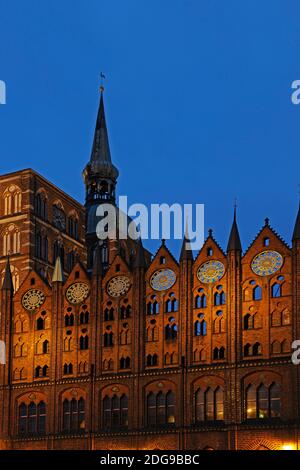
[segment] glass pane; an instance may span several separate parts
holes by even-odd
[[[273,418],[280,417],[281,409],[281,389],[279,385],[277,384],[272,384],[270,388],[270,405],[271,417]]]
[[[147,417],[148,425],[155,425],[156,423],[156,398],[154,394],[152,393],[150,393],[147,398]]]
[[[206,413],[206,420],[214,420],[214,394],[212,389],[210,388],[208,388],[205,394]]]
[[[196,421],[204,421],[205,417],[205,413],[204,412],[205,408],[204,403],[204,392],[200,389],[196,392],[195,399],[195,403],[196,407],[195,412],[195,417]]]
[[[175,423],[175,395],[172,391],[168,392],[166,397],[167,411],[167,423],[170,424]]]
[[[223,390],[220,388],[218,388],[215,392],[215,401],[216,411],[216,415],[215,419],[218,420],[223,420],[224,418],[224,413],[223,394]]]
[[[257,417],[256,398],[256,390],[254,386],[250,385],[247,390],[246,395],[246,415],[247,419],[254,419]]]
[[[268,389],[263,385],[261,385],[258,390],[258,417],[261,418],[268,418],[269,413],[268,406]]]
[[[157,424],[165,424],[166,422],[166,408],[165,395],[161,392],[160,391],[157,395]]]

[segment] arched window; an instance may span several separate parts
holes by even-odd
[[[131,314],[131,305],[122,305],[121,308],[120,313],[120,317],[121,319],[125,319],[130,318]]]
[[[73,374],[73,367],[72,363],[66,364],[68,363],[65,363],[63,369],[64,376],[65,375]]]
[[[79,341],[80,350],[87,350],[89,347],[89,339],[88,335],[82,336],[84,335],[81,335]]]
[[[130,357],[122,357],[120,360],[120,369],[129,369],[131,365],[131,362]]]
[[[254,328],[254,316],[249,313],[247,313],[244,317],[243,321],[244,325],[244,330],[249,330]]]
[[[78,239],[78,220],[76,216],[73,215],[68,217],[68,234],[73,238]]]
[[[269,407],[269,402],[268,391],[267,387],[263,384],[261,384],[258,388],[257,392],[258,396],[257,401],[258,399],[258,417],[261,418],[267,418],[269,413],[268,411]]]
[[[104,314],[104,321],[113,321],[114,319],[114,308],[112,307],[107,307],[106,309],[105,307]]]
[[[170,425],[175,424],[175,395],[173,391],[170,390],[165,393],[162,391],[155,393],[151,392],[147,394],[146,401],[147,412],[146,413],[148,426],[157,426]]]
[[[46,195],[42,192],[41,192],[37,194],[35,199],[36,215],[44,220],[48,219],[47,218],[47,200]]]
[[[244,347],[244,357],[252,356],[251,355],[251,346],[248,342]]]
[[[104,333],[104,346],[107,347],[113,346],[113,333],[110,331],[108,331]]]
[[[270,403],[270,417],[273,418],[279,418],[281,413],[281,389],[280,385],[276,383],[272,383],[269,389]]]
[[[224,419],[224,395],[222,387],[218,387],[214,390],[210,387],[204,389],[200,387],[196,391],[194,396],[195,410],[195,422],[212,421],[220,421]]]
[[[253,349],[252,352],[253,356],[261,355],[262,353],[262,348],[260,343],[258,342],[257,342],[253,345]]]
[[[195,298],[195,308],[206,308],[207,304],[207,299],[203,288],[199,288],[201,289],[198,289],[198,292]]]
[[[79,320],[80,325],[87,324],[89,323],[89,312],[87,311],[83,311],[80,313]]]
[[[169,323],[165,328],[165,339],[168,340],[174,340],[177,338],[177,334],[178,330],[177,325],[174,323]]]
[[[15,254],[20,253],[21,249],[20,232],[19,228],[15,225],[11,224],[3,230],[3,256],[6,256],[10,254]]]
[[[42,351],[43,349],[43,354],[48,354],[50,351],[50,344],[48,340],[46,340],[43,342]]]
[[[207,333],[207,324],[205,320],[203,319],[201,320],[197,320],[194,324],[194,328],[195,336],[205,336]]]
[[[158,327],[154,325],[155,326],[149,326],[147,329],[147,341],[150,342],[154,342],[159,340],[159,331]]]
[[[215,293],[214,296],[214,305],[217,306],[224,305],[226,302],[226,296],[224,291],[222,290],[220,291]]]
[[[279,384],[274,382],[268,387],[263,383],[256,387],[251,383],[246,390],[246,415],[247,419],[266,419],[279,418],[281,414],[281,388]]]
[[[178,309],[178,302],[174,295],[174,293],[170,293],[169,296],[168,300],[166,301],[165,310],[167,313],[176,312]]]
[[[63,432],[69,433],[72,432],[80,432],[84,431],[85,427],[85,401],[82,397],[78,400],[74,398],[70,400],[66,399],[63,402]]]
[[[111,429],[124,428],[128,427],[128,397],[125,393],[120,396],[114,394],[112,397],[107,395],[103,398],[102,403],[102,425],[104,429]]]
[[[73,313],[70,313],[66,314],[64,318],[65,318],[65,325],[66,327],[70,326],[74,326],[74,315]]]
[[[151,354],[147,355],[146,361],[146,365],[150,367],[153,366],[157,366],[158,364],[158,357],[156,353],[152,355]]]
[[[219,348],[217,347],[216,346],[213,350],[213,358],[214,360],[225,359],[225,348],[223,346]]]
[[[6,189],[3,194],[4,202],[4,215],[16,214],[17,213],[21,212],[22,207],[22,193],[19,187],[12,185]]]
[[[274,283],[271,287],[271,296],[274,298],[278,298],[282,296],[282,284],[276,283]]]
[[[257,414],[257,398],[256,389],[254,385],[249,385],[246,391],[246,415],[247,419],[251,419],[256,418]]]
[[[151,298],[151,299],[147,304],[147,315],[155,315],[159,314],[159,304],[156,299],[156,297],[154,294]]]
[[[44,378],[48,377],[49,373],[49,367],[46,365],[42,366],[44,367],[38,366],[35,369],[35,378]]]
[[[39,330],[44,330],[45,328],[45,318],[40,316],[40,318],[39,316],[36,322],[36,329]]]
[[[46,430],[46,404],[44,401],[40,401],[37,405],[35,402],[31,401],[28,405],[23,402],[18,406],[18,435],[33,435],[44,434]]]
[[[253,289],[253,300],[257,301],[262,300],[262,291],[261,287],[257,285]]]
[[[173,391],[168,391],[166,395],[166,415],[167,424],[174,424],[175,422],[175,395]]]

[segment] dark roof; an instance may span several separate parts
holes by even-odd
[[[242,251],[242,247],[239,234],[236,218],[236,208],[234,211],[234,218],[229,238],[227,248],[227,252],[232,251]]]

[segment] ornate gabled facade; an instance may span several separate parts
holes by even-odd
[[[300,383],[299,368],[291,363],[292,341],[300,337],[300,210],[298,215],[290,248],[266,222],[248,250],[243,255],[235,213],[226,252],[218,245],[211,230],[195,260],[184,239],[179,261],[171,254],[164,241],[153,258],[139,240],[100,242],[95,231],[98,223],[97,207],[104,202],[114,203],[118,171],[111,160],[102,92],[91,158],[84,171],[86,198],[84,207],[31,169],[0,176],[0,267],[2,276],[0,338],[6,345],[6,365],[0,365],[0,444],[2,449],[278,449],[286,447],[298,448]]]

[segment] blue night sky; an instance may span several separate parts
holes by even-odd
[[[113,160],[120,170],[118,194],[127,195],[130,203],[204,203],[206,228],[213,228],[216,239],[225,247],[231,224],[234,196],[238,197],[238,220],[244,250],[256,234],[267,215],[271,224],[286,240],[290,239],[298,204],[300,107],[291,103],[291,82],[300,78],[300,0],[55,0],[0,0],[0,78],[7,84],[7,104],[0,107],[0,141],[1,173],[32,167],[78,200],[83,201],[84,193],[81,171],[89,159],[99,98],[99,82],[100,70],[106,73],[105,105]],[[155,252],[159,242],[148,242],[146,246]],[[169,242],[169,246],[178,254],[179,242]]]

